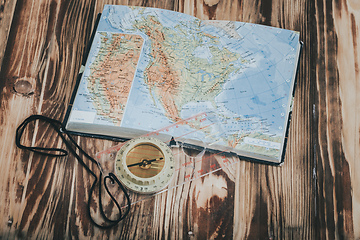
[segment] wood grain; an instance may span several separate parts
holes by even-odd
[[[319,217],[320,237],[347,239],[360,238],[359,225],[359,179],[355,171],[359,169],[358,161],[359,157],[359,139],[358,98],[359,83],[358,66],[358,23],[355,19],[359,19],[357,11],[360,5],[354,1],[323,2],[319,1],[316,5],[317,35],[317,47],[318,51],[317,68],[317,85],[318,97],[317,101],[318,109],[318,131],[317,136],[319,144],[317,148],[317,167],[318,187]]]
[[[254,0],[222,0],[100,1],[41,0],[37,1],[3,0],[0,4],[0,173],[0,239],[65,239],[103,238],[112,239],[360,239],[360,186],[359,170],[360,148],[359,45],[360,4],[355,0]],[[89,189],[94,180],[73,156],[62,158],[49,158],[17,149],[14,143],[16,127],[30,114],[40,114],[62,120],[68,104],[97,13],[101,12],[104,4],[120,4],[164,8],[189,14],[202,19],[233,20],[263,24],[300,31],[304,44],[300,65],[288,146],[284,165],[280,167],[269,166],[243,161],[223,170],[180,186],[146,200],[133,204],[130,215],[120,224],[112,229],[102,230],[92,226],[86,212],[86,202],[89,197],[93,202],[91,210],[94,216],[99,216],[97,195],[89,196]],[[30,127],[24,136],[23,143],[29,145],[35,144],[66,148],[48,125],[39,123]],[[76,136],[76,141],[91,155],[113,145],[114,142]],[[15,88],[22,80],[30,84],[22,88]],[[105,205],[106,212],[111,214],[112,204]],[[187,156],[180,154],[179,161],[186,161]],[[92,170],[98,173],[97,166],[90,164]]]
[[[8,39],[8,35],[10,31],[11,23],[13,18],[13,14],[15,9],[16,1],[12,0],[4,0],[0,1],[0,70],[1,72],[1,67],[5,51],[6,45]]]
[[[360,186],[356,183],[360,183],[360,177],[357,173],[360,169],[359,158],[360,160],[360,134],[360,124],[359,109],[360,99],[359,95],[360,89],[359,60],[359,53],[360,40],[359,36],[360,6],[359,2],[353,1],[341,1],[333,10],[335,30],[338,37],[337,59],[336,63],[339,74],[339,95],[341,99],[341,111],[343,127],[342,128],[342,144],[345,158],[347,160],[349,175],[344,181],[348,186],[346,190],[351,192],[351,198],[345,200],[347,206],[352,206],[352,209],[346,208],[340,213],[345,215],[344,224],[346,236],[351,236],[351,221],[353,221],[354,236],[360,238]]]

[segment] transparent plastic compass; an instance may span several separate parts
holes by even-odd
[[[150,137],[139,137],[126,142],[117,153],[115,161],[115,172],[121,182],[128,188],[138,193],[151,194],[159,191],[166,187],[170,182],[174,175],[175,169],[175,161],[171,149],[163,142],[156,138]]]

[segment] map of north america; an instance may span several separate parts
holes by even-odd
[[[185,119],[193,119],[172,130],[173,136],[186,134],[189,138],[200,139],[208,144],[214,144],[275,157],[281,153],[291,100],[299,40],[299,34],[293,31],[246,23],[226,21],[203,21],[185,14],[160,9],[122,6],[105,6],[93,43],[74,105],[77,111],[87,111],[92,113],[94,124],[112,125],[149,131],[154,131]],[[191,117],[203,112],[208,117],[202,122],[196,121]]]

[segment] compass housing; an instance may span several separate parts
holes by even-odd
[[[174,175],[175,169],[175,161],[171,149],[163,142],[157,138],[149,137],[138,137],[140,138],[135,138],[125,143],[118,152],[115,161],[115,172],[121,182],[129,189],[135,192],[145,194],[149,194],[157,192],[165,188],[170,182]]]

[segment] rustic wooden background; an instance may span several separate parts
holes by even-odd
[[[73,1],[69,0],[0,0],[0,185],[0,239],[28,238],[53,239],[73,238],[168,239],[360,239],[360,95],[359,59],[360,55],[360,2],[356,0],[175,0],[124,1],[86,0]],[[104,231],[93,226],[86,215],[86,201],[92,179],[73,157],[51,159],[18,149],[15,145],[15,128],[30,114],[41,114],[62,120],[74,86],[77,73],[96,17],[105,3],[157,7],[186,13],[202,19],[222,19],[258,23],[300,31],[304,46],[301,60],[288,148],[284,165],[280,168],[241,161],[233,167],[185,185],[176,190],[183,194],[175,201],[171,193],[165,193],[134,205],[129,216],[115,228]],[[39,124],[35,131],[29,131],[24,135],[26,145],[36,142],[50,146],[64,147],[62,143],[46,125]],[[77,141],[91,154],[110,146],[112,142],[76,137]]]

